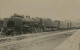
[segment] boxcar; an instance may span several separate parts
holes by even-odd
[[[76,22],[71,22],[71,28],[73,29],[80,28],[80,23]]]
[[[59,29],[70,29],[71,25],[72,24],[68,21],[63,21],[55,20],[57,21],[53,21],[53,27]]]

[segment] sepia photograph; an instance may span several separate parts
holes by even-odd
[[[80,50],[80,0],[0,0],[0,50]]]

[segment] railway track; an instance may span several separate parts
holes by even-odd
[[[39,33],[27,34],[16,36],[10,37],[6,37],[0,38],[0,43],[4,43],[14,41],[26,39],[36,37],[49,34],[48,32],[44,32],[44,35],[43,33]],[[56,32],[50,32],[50,34],[57,33],[59,31],[54,31]]]
[[[22,40],[25,39],[32,38],[45,35],[49,34],[47,35],[52,34],[56,34],[60,32],[65,32],[63,31],[56,31],[52,32],[49,32],[39,33],[27,34],[17,36],[9,37],[0,38],[0,44],[3,43],[9,42]],[[71,32],[68,34],[65,33],[65,34],[62,35],[70,35],[71,33]]]

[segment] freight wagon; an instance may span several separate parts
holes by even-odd
[[[80,27],[80,23],[76,22],[71,22],[71,28],[74,29],[79,29]]]
[[[55,30],[56,28],[57,30],[60,29],[70,29],[71,28],[71,24],[70,21],[63,21],[55,20],[55,22],[54,20],[52,24]]]
[[[68,29],[68,22],[64,21],[60,21],[59,25],[59,29]]]

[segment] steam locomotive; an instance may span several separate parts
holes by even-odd
[[[33,18],[29,17],[31,16],[26,16],[14,14],[14,15],[9,18],[4,18],[4,20],[0,22],[0,26],[2,26],[0,28],[4,28],[2,30],[3,34],[8,35],[14,35],[23,34],[24,32],[24,34],[28,33],[32,33],[43,32],[51,31],[60,30],[73,29],[79,29],[80,27],[80,23],[75,22],[77,23],[69,21],[61,21],[57,20],[53,21],[51,19],[37,18],[39,17]]]

